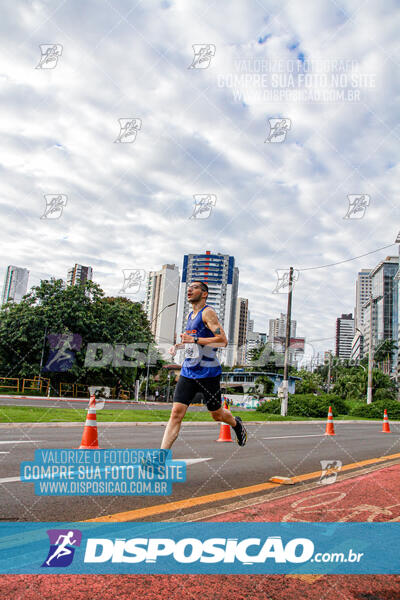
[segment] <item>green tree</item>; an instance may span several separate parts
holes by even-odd
[[[354,368],[347,373],[341,373],[338,377],[333,387],[332,391],[343,399],[347,399],[366,400],[368,376],[367,370]],[[373,378],[373,399],[375,393],[379,397],[385,396],[394,399],[396,396],[396,388],[395,384],[388,375],[384,374],[381,370],[374,368],[372,372]]]
[[[266,376],[258,376],[255,381],[255,385],[259,384],[262,386],[262,391],[260,395],[265,396],[272,393],[274,388],[274,383],[270,377]]]
[[[301,378],[301,381],[296,382],[296,394],[304,394],[317,393],[322,390],[323,378],[321,374],[317,372],[312,372],[304,369],[300,369],[300,370],[292,374]]]
[[[138,368],[113,366],[109,364],[102,367],[85,366],[87,344],[92,343],[110,344],[114,349],[119,344],[120,351],[123,352],[123,345],[142,342],[146,353],[146,345],[154,342],[147,318],[140,304],[122,297],[105,297],[103,291],[96,283],[88,282],[83,286],[66,286],[61,279],[43,280],[40,285],[32,289],[19,304],[9,302],[0,309],[0,372],[3,377],[22,377],[29,378],[39,375],[42,350],[44,345],[42,376],[49,377],[54,389],[60,381],[71,383],[82,383],[114,386],[117,380],[121,379],[122,387],[131,387],[138,373],[145,369],[146,357],[142,358]],[[45,371],[50,351],[48,336],[52,334],[74,334],[81,337],[82,344],[75,354],[75,360],[68,370],[63,372]],[[160,368],[162,358],[157,354],[157,366],[150,369]]]

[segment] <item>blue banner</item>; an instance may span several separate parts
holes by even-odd
[[[20,481],[34,483],[35,494],[47,496],[106,496],[157,495],[164,496],[172,494],[172,483],[186,481],[186,462],[172,459],[171,450],[149,449],[103,449],[91,450],[69,449],[37,449],[35,453],[35,460],[20,462]]]
[[[156,522],[116,523],[0,523],[0,574],[42,574],[46,573],[103,574],[113,573],[130,574],[362,574],[400,574],[400,523],[270,523],[262,522],[218,523],[160,523]]]

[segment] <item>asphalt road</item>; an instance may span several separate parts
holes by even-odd
[[[48,426],[34,427],[16,424],[14,428],[0,427],[0,519],[5,520],[46,521],[78,521],[210,494],[266,482],[272,475],[291,476],[320,471],[322,460],[341,460],[343,465],[362,460],[400,453],[400,423],[391,423],[392,434],[382,434],[380,423],[347,423],[337,422],[335,426],[336,436],[324,436],[325,423],[268,423],[248,426],[249,438],[247,445],[242,449],[235,443],[216,443],[220,426],[216,423],[192,425],[183,425],[180,436],[174,446],[173,459],[210,459],[187,465],[187,482],[173,484],[172,496],[86,497],[55,497],[34,496],[34,484],[17,481],[8,482],[4,479],[19,477],[20,461],[34,460],[34,450],[38,448],[78,448],[82,434],[82,426]],[[164,431],[164,425],[111,425],[104,423],[99,425],[99,443],[101,448],[158,448]],[[182,517],[182,509],[167,513],[166,518]],[[156,514],[145,520],[161,520]],[[194,508],[189,508],[184,511],[189,513]]]

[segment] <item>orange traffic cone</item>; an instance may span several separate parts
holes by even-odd
[[[229,425],[225,423],[221,423],[220,430],[219,438],[215,441],[220,442],[233,442],[231,435],[231,430],[230,425]],[[228,408],[226,400],[224,398],[224,408],[226,409]]]
[[[384,409],[384,416],[382,432],[387,433],[391,433],[391,432],[388,419],[387,411],[388,410]]]
[[[81,444],[79,449],[99,449],[98,441],[98,437],[96,415],[96,400],[93,394],[90,398],[89,407],[84,428]]]
[[[328,417],[326,427],[325,435],[335,435],[333,419],[333,416],[331,407],[330,405],[328,413]]]

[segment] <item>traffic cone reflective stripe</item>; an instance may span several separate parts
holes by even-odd
[[[384,416],[382,432],[387,433],[391,433],[391,432],[388,419],[387,410],[388,409],[384,409]]]
[[[328,417],[326,427],[325,435],[335,435],[333,419],[333,416],[331,406],[329,406]]]
[[[89,408],[87,414],[81,444],[79,449],[99,449],[98,440],[97,424],[96,415],[96,402],[95,397],[93,394],[90,398]]]
[[[233,442],[231,435],[231,426],[225,423],[221,423],[220,430],[219,438],[215,441],[220,442]],[[224,401],[224,408],[227,409],[227,403],[225,398]]]

